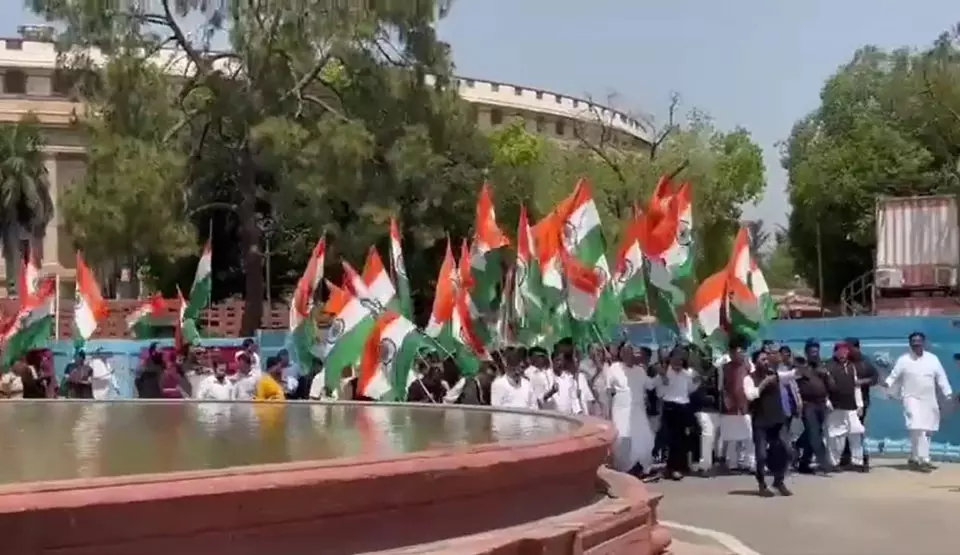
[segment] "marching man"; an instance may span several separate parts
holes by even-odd
[[[931,435],[939,430],[940,410],[938,392],[946,399],[952,399],[952,390],[944,369],[938,357],[932,353],[925,351],[925,335],[919,332],[915,332],[909,336],[909,352],[899,357],[884,384],[889,389],[898,390],[903,406],[905,421],[911,443],[911,455],[908,463],[912,469],[922,472],[929,472],[934,469],[930,457]]]

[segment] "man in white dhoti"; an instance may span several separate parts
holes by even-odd
[[[636,348],[628,343],[620,348],[616,361],[606,367],[606,388],[610,398],[611,418],[618,432],[618,442],[614,460],[619,471],[630,472],[639,477],[651,469],[653,461],[653,435],[646,409],[646,393],[655,389],[656,381],[647,375],[646,368],[641,364]]]
[[[884,382],[888,390],[898,391],[903,405],[905,421],[911,443],[911,455],[908,463],[912,469],[923,472],[928,472],[934,469],[930,457],[931,435],[939,429],[940,411],[938,392],[947,400],[952,401],[952,389],[942,364],[937,356],[925,350],[925,336],[918,331],[909,336],[910,351],[898,358],[890,374]]]
[[[865,429],[859,417],[859,412],[863,407],[860,385],[855,366],[849,359],[849,346],[844,342],[837,342],[834,347],[834,357],[827,365],[827,370],[830,406],[826,421],[828,455],[833,466],[838,465],[846,444],[849,444],[851,465],[863,472],[869,470],[864,464],[863,436]]]
[[[753,471],[755,462],[751,418],[749,411],[749,402],[743,389],[744,379],[752,374],[752,366],[745,352],[745,339],[738,337],[732,337],[730,343],[729,356],[720,359],[718,381],[720,388],[721,404],[719,417],[721,441],[725,454],[727,470],[746,470]]]

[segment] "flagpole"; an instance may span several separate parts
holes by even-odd
[[[209,329],[211,320],[210,309],[212,305],[213,292],[212,259],[212,246],[213,224],[213,217],[212,214],[208,222],[208,236],[207,240],[211,246],[211,264],[210,287],[210,292],[206,308],[207,312],[204,325],[205,329]]]

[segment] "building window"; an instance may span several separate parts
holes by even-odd
[[[572,102],[574,108],[577,108],[579,105],[579,100],[575,99],[573,99]]]
[[[541,91],[536,91],[536,99],[538,100],[542,100],[543,98],[543,92]]]
[[[562,102],[562,96],[560,95],[554,95],[555,99],[555,101],[557,104],[561,104]]]
[[[536,127],[536,131],[541,133],[545,131],[546,125],[544,118],[542,116],[538,116],[535,121]]]
[[[555,131],[558,136],[564,136],[566,131],[565,124],[565,120],[557,120],[555,123]]]
[[[522,96],[523,90],[521,87],[514,87],[514,94],[517,96]]]
[[[492,125],[500,125],[503,120],[503,112],[499,109],[492,109],[490,112],[490,121]]]
[[[497,83],[492,83],[491,86],[491,91],[494,92],[499,92],[500,85]]]
[[[624,114],[620,114],[620,118],[621,122],[626,123],[627,121],[627,119],[625,115]]]
[[[27,76],[23,71],[17,70],[8,70],[4,73],[3,80],[3,92],[7,94],[25,94],[27,86]]]
[[[475,87],[475,81],[472,79],[468,79],[463,82],[465,83],[467,87],[471,88]]]
[[[5,48],[8,50],[22,50],[23,45],[23,41],[20,39],[5,39]]]

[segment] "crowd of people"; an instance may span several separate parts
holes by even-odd
[[[784,480],[791,466],[798,472],[828,474],[842,469],[869,472],[869,456],[863,445],[872,388],[882,385],[886,394],[900,397],[911,442],[910,468],[920,472],[931,472],[930,437],[938,430],[942,403],[956,402],[942,364],[925,346],[924,335],[916,332],[909,337],[910,350],[899,358],[885,378],[862,352],[856,337],[833,344],[831,356],[821,356],[821,345],[808,339],[802,354],[765,340],[760,349],[748,355],[746,341],[734,338],[725,353],[712,354],[692,346],[653,350],[626,342],[610,345],[592,344],[583,355],[571,341],[561,341],[550,351],[540,347],[508,347],[499,351],[473,376],[462,376],[455,362],[433,351],[422,352],[403,398],[408,402],[461,404],[548,411],[610,419],[618,434],[610,464],[643,479],[663,477],[677,481],[690,474],[709,476],[719,472],[752,473],[763,496],[792,495]],[[262,362],[255,341],[245,340],[230,368],[200,347],[178,353],[151,345],[135,375],[136,396],[147,399],[248,400],[372,400],[359,395],[354,367],[340,368],[339,387],[332,389],[320,362],[306,371],[294,365],[284,350]],[[0,398],[106,398],[115,385],[112,373],[102,359],[79,352],[57,384],[49,355],[16,363],[0,380]]]

